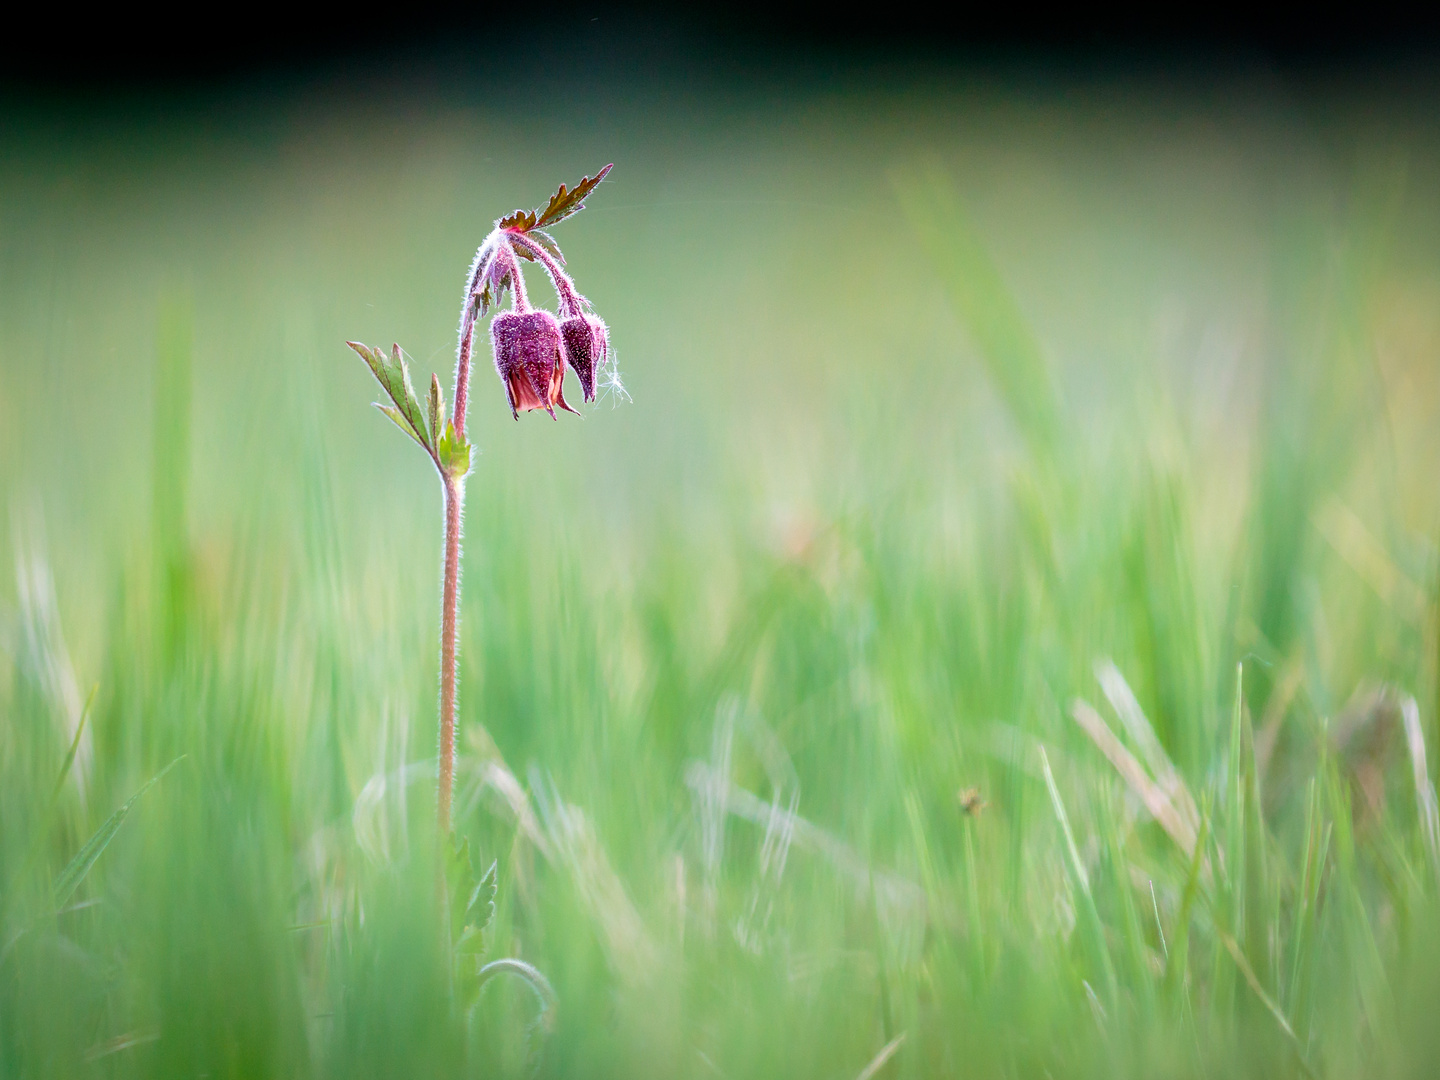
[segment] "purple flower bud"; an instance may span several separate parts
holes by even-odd
[[[592,314],[574,314],[559,325],[567,360],[581,382],[585,402],[595,401],[595,379],[597,370],[605,364],[608,354],[608,328],[600,318]]]
[[[518,412],[544,408],[554,418],[554,405],[575,413],[563,398],[564,363],[560,327],[554,315],[547,311],[532,310],[526,312],[508,311],[497,314],[492,321],[491,328],[495,367],[506,387],[513,414],[518,420]]]

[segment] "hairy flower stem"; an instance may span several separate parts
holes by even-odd
[[[461,474],[444,476],[444,502],[445,530],[441,630],[439,763],[437,787],[437,825],[442,842],[450,833],[453,796],[457,694],[457,663],[459,622],[460,568],[465,476]],[[467,298],[455,377],[453,422],[457,438],[463,443],[473,334],[470,302]]]
[[[451,826],[455,749],[455,729],[457,694],[457,651],[461,540],[463,513],[464,487],[462,477],[448,477],[444,484],[445,535],[441,633],[439,767],[437,799],[437,820],[441,838],[448,836]]]
[[[556,289],[561,318],[581,312],[584,299],[576,290],[572,281],[556,261],[543,247],[524,235],[512,231],[507,234],[512,246],[522,248],[542,264]]]
[[[462,323],[461,341],[457,357],[457,363],[454,384],[454,407],[453,420],[458,440],[463,443],[465,439],[464,426],[468,396],[468,388],[474,324],[472,303],[467,299],[466,310]]]
[[[531,309],[519,261],[511,245],[508,233],[502,240],[501,250],[510,267],[510,284],[513,300],[513,309],[518,312],[527,312]]]

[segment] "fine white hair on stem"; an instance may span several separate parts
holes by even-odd
[[[507,229],[507,238],[512,245],[516,245],[528,251],[542,265],[550,279],[560,301],[560,312],[563,317],[580,314],[590,303],[579,293],[570,277],[543,246],[536,243],[523,233]]]
[[[481,289],[481,283],[493,259],[500,230],[497,228],[489,234],[478,248],[467,274],[465,290],[459,327],[460,337],[462,341],[473,326],[475,319],[474,311],[476,298]]]

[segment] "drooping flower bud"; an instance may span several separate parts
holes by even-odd
[[[518,420],[518,412],[544,408],[554,418],[554,405],[575,413],[563,398],[564,361],[560,326],[553,314],[542,309],[522,312],[508,311],[497,314],[492,321],[491,330],[495,367],[506,387],[513,414]]]
[[[580,380],[585,402],[595,401],[595,380],[597,370],[605,364],[608,353],[608,328],[600,318],[592,314],[576,314],[562,321],[560,328],[566,358]]]

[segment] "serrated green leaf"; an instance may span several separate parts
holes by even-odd
[[[432,446],[437,445],[444,420],[444,402],[437,375],[432,373],[432,378],[428,402],[428,430]]]
[[[498,862],[493,862],[484,875],[469,888],[474,876],[467,840],[455,846],[452,839],[452,852],[450,861],[452,908],[452,917],[455,934],[454,952],[463,955],[480,955],[486,951],[488,929],[494,917],[498,878]],[[461,908],[460,898],[468,895],[468,899]]]
[[[459,939],[464,925],[467,900],[473,890],[475,874],[471,857],[468,837],[459,838],[452,832],[448,838],[445,847],[445,877],[452,936],[452,940]]]
[[[444,473],[450,476],[463,476],[469,471],[471,457],[471,447],[469,443],[461,441],[457,436],[452,421],[447,420],[437,443],[437,462]]]
[[[492,861],[491,865],[475,886],[469,899],[466,910],[467,918],[473,921],[482,930],[488,928],[495,915],[495,900],[498,890],[498,861]]]
[[[362,358],[378,380],[381,379],[381,366],[373,350],[362,343],[347,340],[346,344]]]
[[[468,838],[458,838],[452,833],[449,838],[446,849],[446,881],[451,932],[451,938],[457,950],[477,921],[472,911],[476,903],[476,898],[484,883],[483,877],[478,884]]]
[[[593,177],[585,177],[569,190],[562,184],[539,217],[525,228],[547,227],[555,224],[583,208],[585,198],[604,178],[613,167],[612,163],[607,165]]]
[[[429,447],[424,444],[410,426],[399,409],[394,406],[378,402],[374,406],[392,420],[398,428],[414,441],[423,449],[429,451]]]
[[[398,345],[392,345],[391,370],[398,372],[404,400],[396,401],[402,412],[421,438],[423,444],[429,448],[433,441],[429,439],[425,415],[413,386],[407,364]]]
[[[57,909],[64,905],[88,873],[123,824],[127,816],[139,799],[183,759],[185,755],[181,755],[154,776],[123,804],[91,837],[56,878],[52,886],[52,904]]]
[[[381,350],[352,342],[346,343],[364,359],[384,391],[394,404],[394,409],[379,402],[379,407],[434,458],[434,453],[428,433],[425,418],[409,376],[408,367],[397,345],[393,346],[391,356],[387,357]]]
[[[482,955],[486,949],[485,939],[486,935],[483,928],[473,925],[467,925],[454,945],[454,951],[461,955]]]

